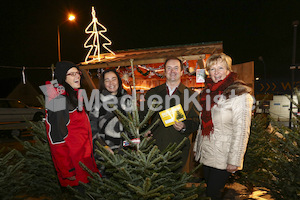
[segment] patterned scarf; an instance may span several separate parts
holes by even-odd
[[[213,82],[211,78],[206,78],[206,86],[203,90],[201,94],[200,104],[203,110],[202,109],[201,119],[202,123],[201,127],[203,136],[207,136],[209,137],[213,132],[213,124],[211,116],[211,108],[217,103],[215,102],[214,101],[214,97],[217,95],[221,95],[225,89],[233,83],[237,78],[237,74],[233,72],[231,72],[231,73],[227,75],[227,77],[220,81],[216,83]],[[209,109],[205,108],[207,107],[206,102],[207,104],[206,96],[209,95],[210,97],[210,104]]]

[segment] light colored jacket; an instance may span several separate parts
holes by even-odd
[[[219,102],[212,107],[211,112],[213,127],[213,132],[208,136],[202,136],[201,125],[199,127],[194,147],[195,156],[195,160],[207,166],[208,166],[224,170],[230,164],[238,167],[240,171],[243,167],[243,161],[250,133],[251,117],[253,102],[252,96],[248,93],[243,93],[245,94],[226,99],[223,95],[220,99]]]

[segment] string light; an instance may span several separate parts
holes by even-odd
[[[136,85],[136,89],[139,90],[148,90],[152,88],[144,86],[140,85],[142,86]],[[131,86],[128,86],[123,83],[124,84],[122,84],[124,89],[127,90],[131,89]]]
[[[159,72],[163,72],[164,70],[164,66],[162,65],[157,68],[149,67],[148,67],[144,65],[139,65],[138,64],[137,69],[139,73],[145,76],[148,76],[149,78],[153,76],[154,75],[155,75],[161,78],[164,78],[164,75],[159,74]],[[141,68],[147,70],[147,71],[148,72],[144,73],[140,70],[138,68]]]
[[[110,40],[105,36],[102,34],[108,31],[107,30],[101,23],[99,23],[97,18],[96,17],[96,13],[94,7],[92,7],[92,21],[87,27],[85,30],[85,33],[90,34],[90,35],[84,44],[84,48],[89,48],[89,52],[85,58],[85,64],[87,64],[93,62],[99,62],[103,57],[106,58],[111,58],[115,57],[115,53],[108,48],[107,46],[112,44],[111,40]],[[110,54],[111,55],[101,55],[99,35],[107,41],[107,42],[102,44],[102,47],[107,50]],[[103,29],[99,31],[97,29],[97,25],[101,27]],[[92,44],[88,44],[92,39]],[[91,28],[92,26],[92,30],[88,30]],[[92,50],[93,52],[92,56],[91,57]],[[93,57],[90,59],[88,58]]]

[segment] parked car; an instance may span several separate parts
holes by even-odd
[[[8,123],[30,121],[38,121],[43,120],[45,114],[44,109],[40,108],[36,108],[30,107],[23,103],[18,100],[12,99],[1,99],[0,97],[0,122],[1,124]]]

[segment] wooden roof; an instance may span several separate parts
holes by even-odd
[[[163,63],[166,58],[175,56],[185,60],[197,60],[205,58],[205,54],[219,53],[223,52],[223,42],[211,42],[209,43],[201,43],[185,45],[177,46],[173,46],[159,47],[140,49],[127,50],[117,51],[114,58],[105,58],[105,54],[102,54],[103,59],[97,63],[93,63],[85,64],[81,63],[79,67],[82,69],[92,69],[112,67],[125,66],[130,66],[130,59],[134,59],[134,65],[141,65],[157,63]]]

